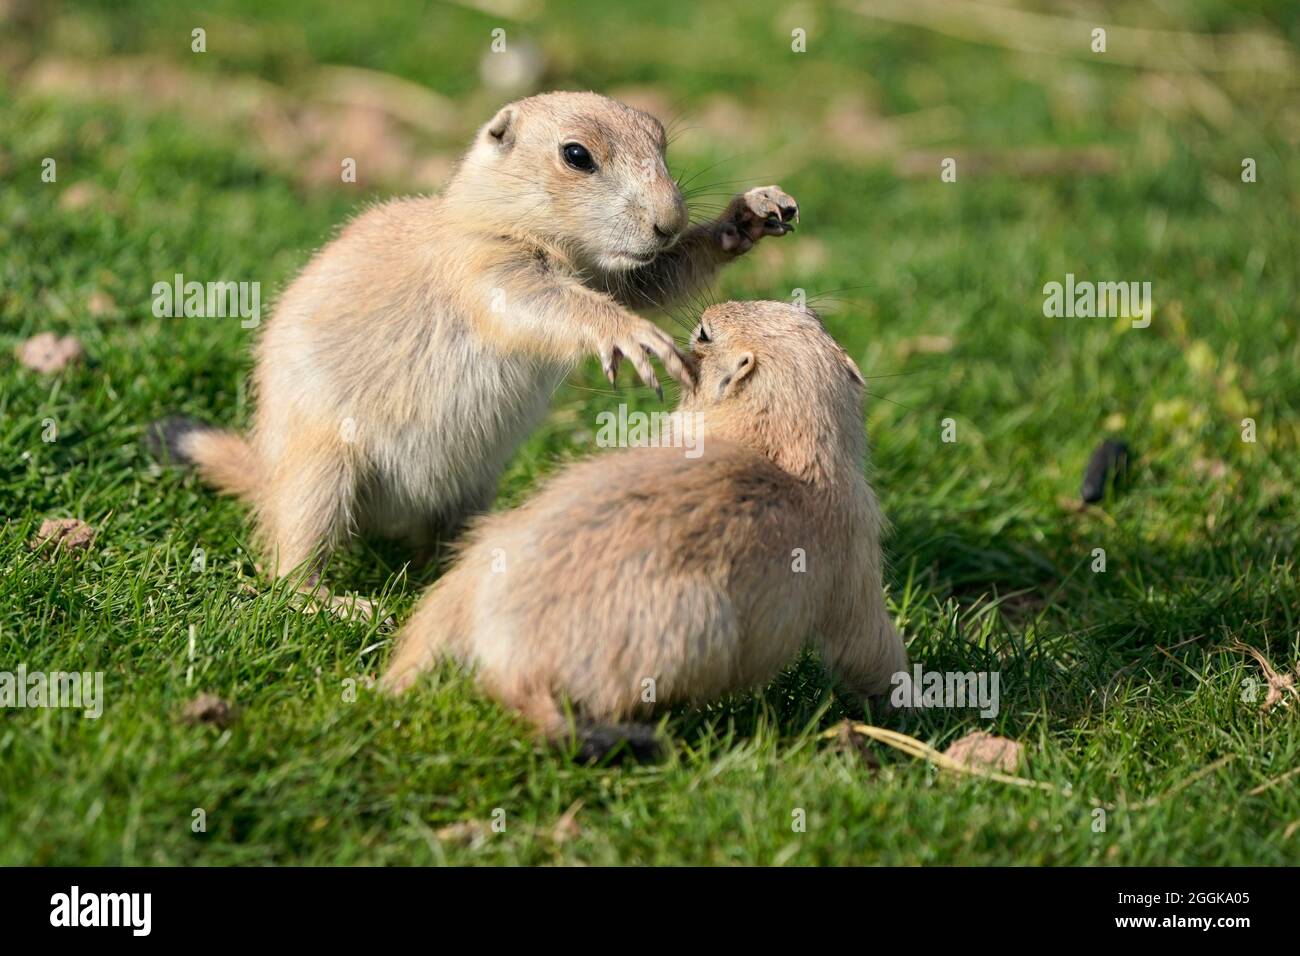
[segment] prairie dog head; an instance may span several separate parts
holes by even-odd
[[[644,265],[675,241],[689,221],[685,202],[665,163],[666,134],[656,118],[598,94],[561,92],[533,96],[505,106],[482,127],[448,191],[448,196],[465,199],[475,217],[488,219],[504,231],[538,237],[566,249],[583,266],[611,273]]]
[[[691,337],[691,347],[698,364],[696,388],[682,393],[680,410],[705,413],[708,433],[755,447],[793,473],[809,477],[846,463],[858,472],[866,449],[862,413],[865,381],[855,362],[824,328],[815,312],[782,302],[760,301],[723,303],[706,309]]]

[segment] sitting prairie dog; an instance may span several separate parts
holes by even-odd
[[[907,665],[905,649],[883,602],[880,539],[884,521],[864,474],[866,443],[862,414],[864,381],[854,362],[805,309],[774,302],[730,303],[707,309],[692,339],[699,382],[683,392],[677,413],[704,425],[697,458],[677,447],[641,447],[600,455],[564,469],[519,509],[481,518],[467,534],[458,563],[425,595],[400,634],[383,683],[399,693],[436,659],[448,656],[474,669],[487,692],[524,715],[545,738],[568,739],[565,701],[575,710],[584,755],[594,757],[621,740],[636,748],[653,745],[650,728],[618,725],[651,714],[654,705],[706,700],[765,683],[810,641],[846,687],[863,696],[880,696]]]
[[[441,197],[396,200],[364,212],[321,250],[285,292],[259,342],[255,373],[256,411],[248,437],[175,416],[153,424],[146,438],[155,452],[192,465],[210,482],[253,503],[260,546],[274,574],[283,576],[313,558],[319,562],[352,531],[404,538],[421,550],[491,504],[500,474],[515,449],[545,415],[550,397],[579,358],[596,354],[612,384],[624,357],[648,386],[659,388],[650,359],[654,355],[674,378],[689,384],[692,370],[671,336],[629,308],[658,305],[688,294],[765,235],[785,235],[799,215],[796,202],[777,187],[756,188],[736,197],[717,221],[691,226],[681,192],[665,166],[666,132],[655,118],[594,93],[550,93],[509,104],[481,129]],[[312,573],[306,588],[327,598]]]

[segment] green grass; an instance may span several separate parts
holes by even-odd
[[[556,3],[534,22],[501,21],[459,6],[280,4],[205,4],[211,15],[164,2],[36,6],[0,40],[0,546],[0,670],[104,670],[107,703],[99,721],[61,710],[0,710],[0,864],[629,863],[1285,864],[1300,860],[1297,778],[1251,793],[1300,763],[1300,708],[1242,701],[1243,682],[1262,675],[1241,642],[1293,673],[1299,653],[1300,347],[1296,316],[1297,124],[1294,77],[1172,76],[1176,90],[1209,83],[1229,108],[1206,113],[1191,96],[1157,96],[1145,70],[1008,53],[818,5],[706,11],[685,0],[576,10]],[[890,598],[914,658],[934,670],[1000,670],[1002,710],[992,722],[963,709],[886,722],[940,748],[976,728],[1023,742],[1026,775],[1052,791],[954,777],[877,745],[878,770],[819,737],[846,715],[812,657],[799,661],[767,690],[668,717],[674,752],[662,766],[585,769],[528,741],[522,727],[449,668],[400,702],[344,685],[381,670],[392,635],[383,628],[302,615],[252,571],[244,512],[180,473],[153,468],[138,445],[143,424],[169,408],[244,425],[252,333],[230,319],[154,319],[150,286],[171,276],[261,281],[266,301],[362,203],[411,188],[399,180],[362,187],[312,180],[211,102],[174,105],[31,83],[35,66],[59,57],[85,64],[144,53],[222,83],[255,79],[292,100],[313,95],[317,63],[391,71],[449,96],[460,110],[452,129],[419,134],[418,155],[450,155],[502,96],[479,87],[477,65],[496,25],[546,50],[545,87],[651,88],[691,117],[723,98],[749,118],[732,136],[721,120],[685,134],[670,156],[703,181],[777,181],[802,202],[803,227],[726,272],[714,298],[789,298],[796,287],[823,294],[827,325],[869,375],[874,484],[895,527],[888,543]],[[645,388],[610,395],[591,362],[556,397],[552,418],[517,454],[497,506],[514,504],[563,459],[590,453],[596,413],[624,399],[658,407]],[[896,175],[897,153],[1107,146],[1115,163],[1105,175],[959,172],[958,183]],[[1152,281],[1156,313],[1147,330],[1108,319],[1045,319],[1041,287],[1069,272],[1083,279]],[[1300,19],[1285,3],[1204,4],[1172,21],[1165,5],[1110,4],[1115,22],[1155,28],[1269,32],[1296,43]],[[363,542],[330,569],[337,584],[383,598],[399,621],[436,572],[404,569],[400,550]],[[1137,451],[1129,488],[1099,509],[1071,511],[1089,451],[1114,432]],[[77,334],[88,361],[53,377],[36,375],[7,358],[16,343],[43,329]],[[88,554],[53,558],[27,548],[42,518],[78,516],[99,529]],[[899,136],[883,153],[854,150],[834,102],[855,95]],[[227,730],[182,725],[179,710],[202,689],[236,701],[242,712]],[[499,807],[507,827],[464,842],[435,832],[463,820],[490,824]],[[808,53],[789,53],[789,29],[813,15]],[[85,208],[69,208],[68,189],[85,182],[101,189]],[[207,23],[209,54],[189,53],[189,29]],[[576,833],[556,840],[556,821],[578,802]],[[918,336],[948,337],[948,352],[915,353]],[[1258,159],[1259,183],[1239,182],[1241,157]],[[97,317],[86,306],[97,290],[117,304]],[[39,180],[45,156],[58,160],[58,183]],[[941,419],[957,421],[957,442],[941,442]],[[1258,442],[1240,440],[1244,417],[1257,421]],[[1106,549],[1106,573],[1090,570],[1093,548]],[[207,832],[191,832],[194,809],[206,811]]]

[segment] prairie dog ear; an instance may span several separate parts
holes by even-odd
[[[849,371],[851,378],[860,386],[865,387],[865,379],[856,363],[852,358],[847,351],[842,348],[840,350],[842,361]]]
[[[504,150],[508,150],[513,146],[516,138],[517,120],[516,110],[512,107],[505,107],[496,115],[486,128],[486,133],[489,141],[494,142]]]
[[[753,370],[756,364],[755,356],[751,351],[742,352],[735,360],[730,372],[721,379],[718,386],[719,398],[725,398],[734,394],[743,382]]]

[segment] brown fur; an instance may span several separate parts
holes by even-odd
[[[699,366],[698,386],[684,392],[678,411],[704,416],[703,454],[692,460],[678,447],[638,447],[594,457],[565,469],[515,511],[483,518],[468,535],[458,562],[424,597],[400,634],[383,684],[394,692],[406,689],[436,658],[451,657],[475,669],[484,688],[551,738],[565,737],[564,700],[584,719],[602,724],[646,717],[655,709],[642,699],[643,680],[654,680],[656,705],[706,700],[766,682],[810,640],[846,686],[865,697],[885,693],[891,675],[906,668],[906,653],[883,603],[880,544],[884,521],[864,474],[866,445],[862,419],[863,379],[853,362],[808,312],[779,302],[721,304],[705,312],[693,346]],[[801,552],[807,570],[794,570]]]

